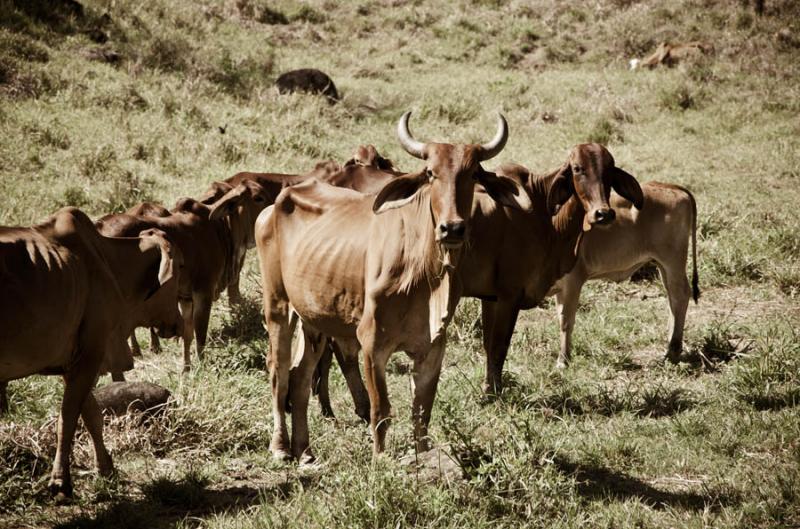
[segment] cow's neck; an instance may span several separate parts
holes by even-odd
[[[111,251],[105,255],[115,275],[116,282],[126,306],[131,309],[143,303],[148,295],[148,289],[156,285],[155,281],[151,281],[148,275],[158,270],[161,253],[158,247],[153,247],[144,252],[140,248],[140,238],[107,238]]]
[[[582,230],[585,211],[579,199],[574,195],[562,205],[557,213],[551,217],[547,205],[547,195],[559,171],[556,170],[544,176],[531,179],[531,195],[534,201],[534,213],[546,216],[540,224],[547,230],[548,260],[552,265],[551,270],[552,277],[546,278],[548,282],[555,281],[568,272],[574,265],[577,259],[576,252]]]
[[[431,208],[429,187],[419,192],[413,201],[397,210],[402,224],[401,228],[403,265],[403,269],[397,291],[407,292],[417,285],[427,283],[434,289],[445,273],[453,268],[457,261],[458,253],[444,252],[435,238],[435,224]]]

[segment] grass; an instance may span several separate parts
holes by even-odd
[[[794,1],[774,0],[757,16],[749,2],[717,0],[575,2],[468,0],[446,2],[249,0],[183,2],[86,0],[79,14],[67,4],[0,0],[0,225],[28,225],[65,205],[77,205],[95,217],[151,198],[169,205],[241,170],[304,172],[322,158],[344,161],[359,143],[371,143],[404,169],[419,166],[396,144],[393,127],[403,110],[414,109],[412,128],[419,139],[484,142],[493,131],[496,109],[507,115],[512,136],[498,161],[517,161],[540,173],[560,166],[571,145],[588,140],[607,143],[619,165],[643,181],[658,180],[687,185],[697,197],[701,304],[689,308],[683,361],[675,366],[660,361],[667,344],[668,306],[657,275],[645,274],[635,283],[585,285],[574,334],[574,362],[564,374],[552,371],[559,338],[553,304],[522,313],[504,374],[507,391],[498,399],[483,399],[479,302],[463,300],[453,325],[432,423],[433,440],[454,455],[463,479],[435,481],[399,462],[411,447],[409,371],[402,355],[392,361],[389,382],[395,413],[386,456],[373,462],[368,431],[354,415],[343,378],[334,368],[331,383],[336,420],[324,419],[315,406],[310,415],[311,438],[321,466],[305,470],[271,460],[267,449],[272,427],[256,261],[248,255],[242,286],[248,303],[231,309],[223,297],[213,311],[207,360],[183,376],[178,346],[170,342],[158,357],[147,352],[129,378],[153,381],[171,389],[175,406],[143,423],[131,417],[109,419],[104,434],[120,474],[110,481],[95,477],[89,436],[81,429],[74,454],[76,502],[54,508],[45,490],[54,448],[56,412],[62,389],[56,378],[34,377],[10,383],[11,413],[0,426],[0,526],[245,528],[294,526],[401,527],[790,527],[800,524],[800,372],[798,343],[800,268],[796,205],[800,199],[800,60],[800,14]],[[715,53],[668,69],[628,72],[628,59],[645,55],[661,41],[713,41]],[[271,84],[284,70],[317,67],[332,76],[343,100],[335,106],[315,95],[279,95]]]

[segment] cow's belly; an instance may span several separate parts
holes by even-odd
[[[319,331],[331,336],[352,337],[363,313],[364,301],[364,257],[359,248],[335,237],[311,237],[297,243],[289,254],[290,258],[286,261],[282,261],[282,274],[286,291],[291,305],[304,321]]]
[[[0,291],[0,380],[9,380],[44,372],[63,372],[74,360],[81,320],[80,315],[83,311],[78,297],[72,288],[66,286],[52,292],[38,292],[6,285]]]

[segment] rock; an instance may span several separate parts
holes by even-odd
[[[275,83],[280,93],[284,93],[303,92],[315,94],[321,94],[327,97],[332,104],[339,100],[338,92],[331,78],[326,74],[316,69],[300,69],[287,72],[279,76]]]
[[[410,454],[400,459],[400,463],[409,467],[409,471],[418,473],[420,479],[424,482],[442,481],[447,482],[453,482],[464,479],[463,471],[454,456],[450,454],[446,447],[437,447],[428,451],[417,454]]]
[[[171,395],[168,390],[158,385],[147,382],[113,382],[94,390],[94,395],[102,411],[107,414],[114,415],[123,415],[132,410],[150,414],[163,410]]]

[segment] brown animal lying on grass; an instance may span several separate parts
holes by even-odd
[[[182,323],[177,307],[180,256],[176,248],[158,230],[140,230],[131,238],[111,238],[100,235],[88,217],[76,208],[64,208],[41,224],[28,228],[0,228],[0,381],[4,382],[34,374],[61,375],[66,383],[58,424],[58,443],[49,488],[59,501],[72,495],[70,457],[78,416],[82,417],[91,436],[100,474],[105,476],[113,473],[113,462],[103,443],[101,414],[91,390],[98,375],[107,371],[122,371],[132,368],[133,360],[125,339],[135,325],[143,323],[157,327],[165,338],[181,333]]]
[[[713,47],[711,44],[697,41],[680,44],[673,44],[665,42],[660,43],[655,52],[643,59],[632,59],[630,62],[630,69],[633,70],[640,67],[653,68],[660,65],[664,65],[670,67],[688,58],[713,53]]]
[[[334,337],[346,355],[354,355],[363,347],[370,404],[374,454],[383,451],[391,413],[384,368],[393,351],[406,350],[414,359],[413,426],[418,450],[428,449],[427,430],[445,346],[446,328],[460,296],[456,274],[467,236],[476,181],[497,201],[524,209],[529,206],[526,194],[512,181],[481,170],[480,162],[496,156],[504,146],[509,132],[501,115],[496,137],[487,144],[456,145],[418,142],[408,133],[406,112],[398,124],[398,135],[405,150],[426,163],[420,171],[391,179],[375,197],[313,181],[284,189],[274,205],[259,216],[256,235],[262,278],[265,317],[271,344],[270,370],[273,390],[274,431],[270,449],[277,458],[295,457],[304,462],[314,459],[308,443],[307,408],[312,375],[322,351],[320,335]],[[292,373],[291,313],[296,312],[303,322],[304,350]],[[292,434],[290,442],[285,416],[287,397],[292,407]]]

